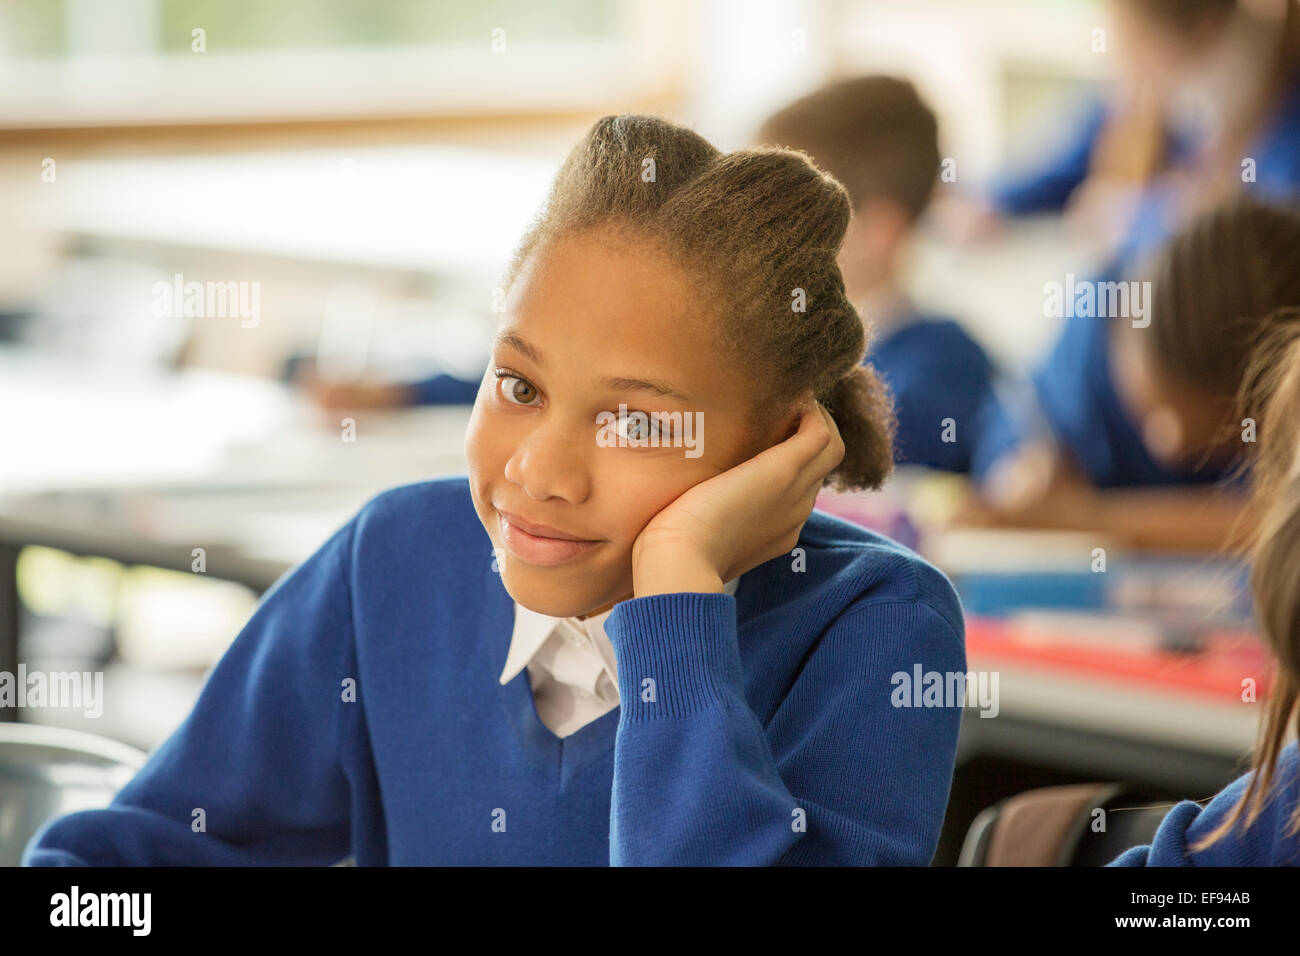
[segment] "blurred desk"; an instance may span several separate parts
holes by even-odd
[[[954,865],[971,823],[980,812],[1007,797],[1033,788],[1088,782],[1122,782],[1133,785],[1156,805],[1210,797],[1245,770],[1262,706],[1207,702],[1203,695],[1156,691],[1121,680],[1090,674],[1074,674],[1033,666],[1016,666],[970,654],[969,669],[999,672],[999,711],[995,718],[982,717],[974,707],[964,709],[953,781],[935,865]]]
[[[1149,556],[1126,551],[1098,535],[1069,532],[962,529],[931,536],[927,555],[951,576],[967,617],[968,670],[999,673],[999,713],[989,719],[968,708],[964,715],[959,760],[973,760],[983,756],[1060,770],[1084,779],[1137,781],[1183,793],[1210,794],[1234,777],[1253,744],[1262,705],[1239,700],[1241,677],[1257,677],[1262,694],[1267,682],[1267,655],[1253,636],[1245,565],[1220,555]],[[1096,548],[1105,548],[1108,562],[1097,571]]]
[[[988,719],[969,707],[964,711],[957,763],[989,755],[1055,769],[1098,780],[1139,781],[1183,793],[1210,795],[1243,770],[1242,761],[1253,745],[1263,704],[1219,704],[1198,695],[1158,690],[1103,677],[983,661],[974,656],[967,662],[971,670],[993,669],[999,672],[999,713]]]
[[[0,352],[0,406],[17,409],[0,466],[0,670],[15,671],[18,658],[18,600],[15,573],[18,552],[26,545],[46,545],[75,553],[190,572],[195,548],[204,548],[207,576],[240,582],[261,591],[317,547],[370,497],[389,486],[466,472],[463,444],[470,406],[355,413],[355,441],[343,441],[342,414],[327,417],[289,388],[261,379],[198,370],[172,374],[143,370],[129,377],[105,369],[6,350]]]

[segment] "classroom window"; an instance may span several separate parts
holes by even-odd
[[[103,125],[184,121],[234,121],[289,117],[346,118],[377,115],[585,109],[594,96],[655,96],[678,81],[672,30],[682,15],[682,4],[631,0],[560,0],[542,5],[528,0],[393,0],[381,4],[360,0],[10,0],[0,8],[0,53],[4,54],[7,82],[0,86],[0,126]]]

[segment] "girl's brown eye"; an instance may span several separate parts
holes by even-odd
[[[498,381],[506,383],[502,388],[502,392],[512,404],[528,405],[536,396],[536,389],[524,379],[500,371],[495,372]]]

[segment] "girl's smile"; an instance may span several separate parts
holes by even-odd
[[[539,532],[543,530],[554,531],[543,526],[532,525],[497,508],[497,514],[502,540],[512,554],[527,563],[547,567],[569,563],[590,553],[601,544],[599,540],[583,539],[570,536],[559,537],[557,532],[550,534],[533,533],[524,528],[530,527]]]

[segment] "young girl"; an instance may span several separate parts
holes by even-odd
[[[928,864],[937,844],[954,763],[961,709],[942,693],[965,668],[963,624],[955,593],[942,574],[901,546],[811,508],[821,487],[877,488],[891,468],[889,403],[864,359],[864,333],[834,260],[850,214],[845,190],[794,152],[766,148],[722,154],[693,132],[645,115],[601,118],[567,159],[507,274],[504,316],[465,438],[470,473],[382,493],[270,592],[210,677],[192,714],[108,806],[52,821],[28,845],[28,864],[253,863],[465,864]]]
[[[1150,846],[1132,847],[1110,865],[1300,865],[1300,785],[1296,741],[1283,746],[1294,724],[1300,725],[1300,523],[1300,309],[1288,309],[1271,315],[1246,382],[1246,411],[1256,418],[1260,432],[1259,453],[1254,470],[1254,503],[1260,515],[1253,550],[1252,589],[1261,631],[1278,661],[1276,679],[1261,726],[1253,770],[1232,783],[1203,808],[1191,801],[1182,801],[1164,818]]]

